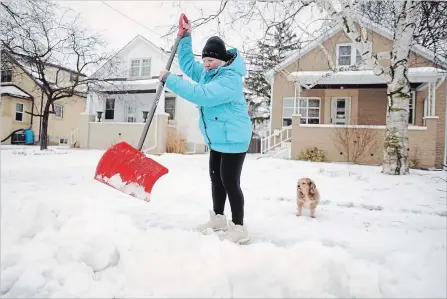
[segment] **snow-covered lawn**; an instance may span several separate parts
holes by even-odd
[[[130,197],[92,179],[101,151],[53,149],[45,154],[31,147],[4,147],[1,153],[1,297],[100,297],[104,298],[193,297],[303,297],[327,297],[331,298],[368,297],[446,297],[446,172],[413,171],[410,176],[398,177],[381,175],[379,167],[316,163],[247,157],[242,182],[246,200],[246,223],[253,237],[251,245],[239,246],[219,239],[216,235],[204,236],[192,230],[197,224],[206,221],[211,204],[207,155],[187,156],[169,154],[151,157],[170,168],[170,173],[158,180],[149,203]],[[296,181],[301,175],[314,179],[323,199],[314,220],[306,209],[302,218],[296,216],[295,189]],[[227,202],[227,216],[230,210]]]

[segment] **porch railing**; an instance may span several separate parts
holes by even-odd
[[[290,142],[292,135],[292,126],[287,126],[280,130],[276,130],[272,133],[261,139],[261,154],[266,154],[270,151],[286,142]]]

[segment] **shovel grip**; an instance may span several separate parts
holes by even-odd
[[[185,24],[189,24],[189,20],[188,19],[184,13],[183,12],[180,16],[179,21],[179,25],[178,36],[183,36],[186,30],[185,29]]]

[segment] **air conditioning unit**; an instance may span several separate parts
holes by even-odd
[[[21,132],[17,132],[12,135],[11,138],[11,144],[25,144],[25,134],[22,130]]]

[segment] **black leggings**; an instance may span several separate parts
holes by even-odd
[[[227,194],[229,199],[232,215],[232,220],[235,225],[243,225],[244,211],[244,197],[240,185],[240,178],[243,164],[245,159],[246,153],[222,153],[210,150],[209,169],[212,187],[213,207],[214,212],[223,216]]]

